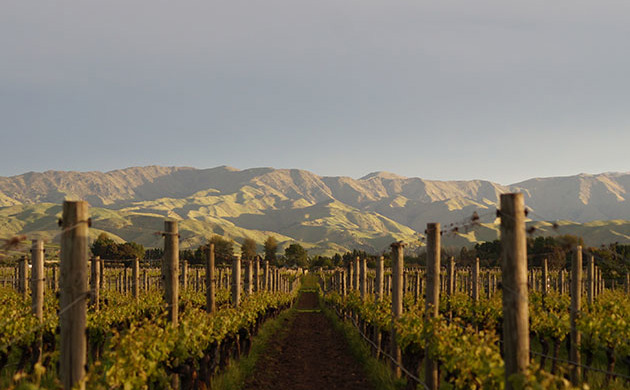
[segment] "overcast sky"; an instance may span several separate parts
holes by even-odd
[[[550,1],[375,1],[369,0],[161,1],[157,0],[47,1],[1,0],[0,5],[0,175],[7,176],[34,170],[107,170],[151,164],[206,168],[225,164],[241,169],[260,166],[307,169],[319,174],[358,177],[379,170],[432,179],[489,179],[506,185],[533,177],[630,170],[630,1]]]

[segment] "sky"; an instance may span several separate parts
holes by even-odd
[[[446,180],[485,179],[509,185],[529,178],[630,170],[630,49],[630,4],[627,0],[481,1],[266,0],[262,1],[163,0],[47,1],[2,0],[0,10],[0,177],[45,170],[108,170],[147,165],[209,167],[228,165],[241,169],[264,166],[306,169],[321,175],[360,177],[374,171],[390,171],[404,176]]]

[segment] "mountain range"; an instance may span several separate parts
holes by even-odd
[[[161,237],[154,233],[163,230],[163,219],[180,219],[181,247],[196,247],[214,234],[224,235],[238,242],[249,236],[261,245],[267,236],[273,235],[285,246],[298,241],[312,253],[329,254],[356,248],[374,253],[383,252],[393,240],[403,240],[412,244],[412,248],[422,245],[423,232],[428,222],[440,222],[446,230],[443,241],[446,246],[462,246],[498,238],[496,211],[500,193],[523,192],[531,223],[537,228],[535,234],[574,234],[582,236],[588,245],[616,242],[630,243],[630,173],[583,174],[566,177],[537,178],[509,185],[503,185],[484,180],[442,181],[409,178],[386,172],[371,173],[361,178],[319,176],[309,171],[293,169],[256,168],[241,170],[225,166],[207,169],[149,166],[102,172],[66,172],[62,171],[32,172],[10,177],[0,177],[0,238],[21,234],[55,241],[58,235],[57,221],[63,199],[82,199],[89,202],[93,237],[104,231],[117,240],[136,241],[148,247],[161,247]],[[474,227],[468,222],[475,211],[480,218]]]

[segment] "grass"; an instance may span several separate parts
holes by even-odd
[[[364,369],[368,379],[376,389],[389,390],[405,389],[406,381],[403,379],[397,379],[391,369],[383,362],[373,357],[369,347],[364,341],[362,337],[354,326],[347,322],[340,320],[334,312],[328,308],[320,301],[320,306],[323,312],[331,321],[336,331],[338,332],[347,340],[351,354]]]

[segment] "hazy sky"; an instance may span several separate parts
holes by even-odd
[[[507,184],[531,177],[630,170],[630,1],[547,1],[376,1],[368,0],[162,1],[156,0],[44,1],[1,0],[0,9],[0,175],[7,176],[34,170],[108,170],[140,165],[183,165],[204,168],[227,164],[241,169],[259,166],[308,169],[318,174],[359,177],[376,170],[434,179],[487,179]]]

